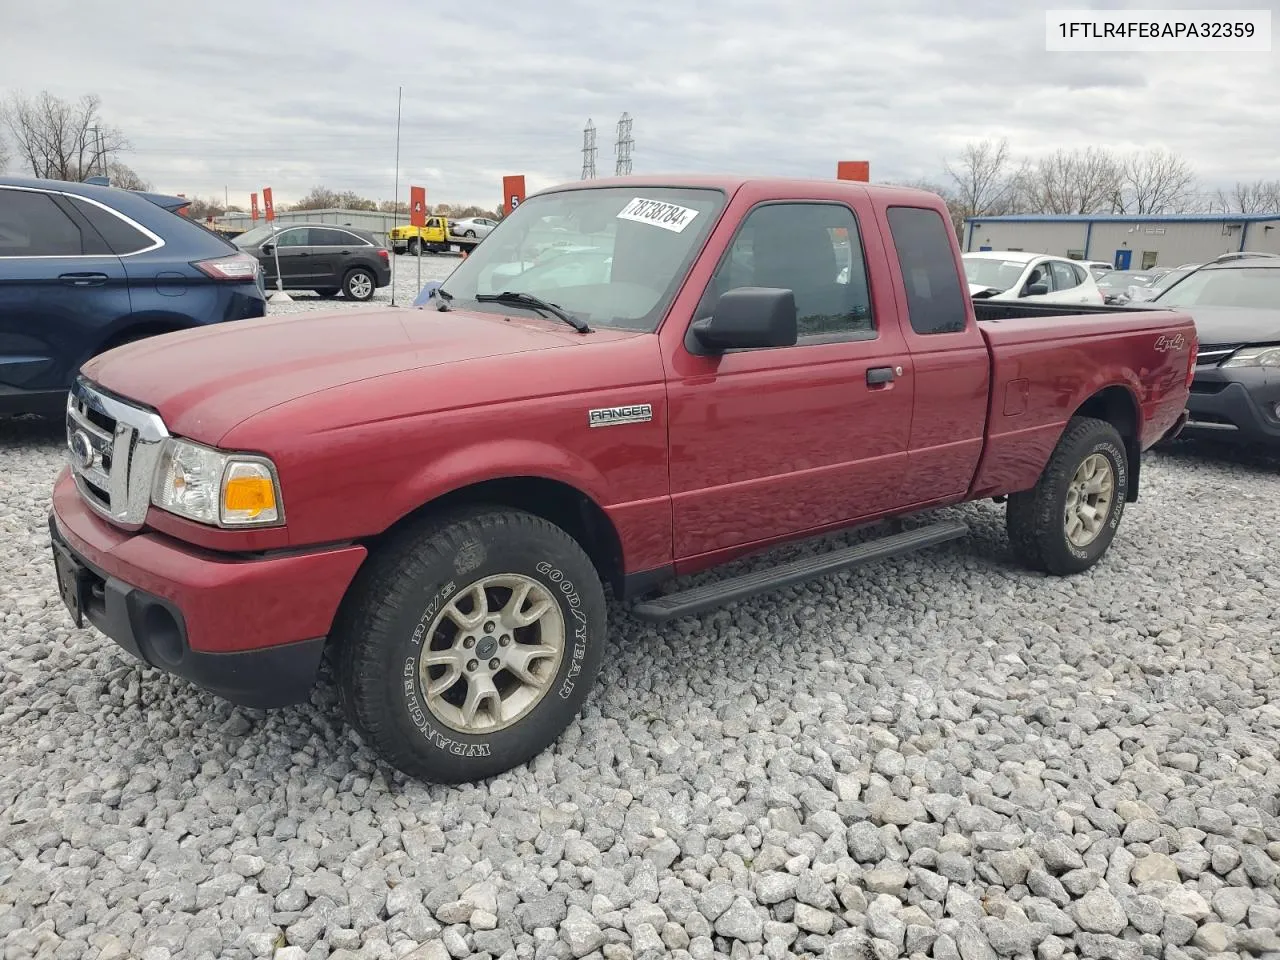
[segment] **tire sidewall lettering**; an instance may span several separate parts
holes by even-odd
[[[568,607],[573,626],[572,633],[572,648],[568,671],[557,692],[561,699],[569,699],[573,694],[575,687],[575,679],[581,672],[583,659],[586,655],[588,644],[588,619],[581,598],[571,580],[551,562],[544,560],[538,563],[535,568],[538,573],[547,578],[559,591]]]
[[[1115,492],[1106,524],[1106,531],[1113,536],[1122,519],[1127,488],[1127,462],[1123,450],[1118,449],[1113,441],[1106,439],[1097,441],[1081,454],[1078,463],[1082,463],[1085,459],[1094,454],[1103,454],[1108,460],[1115,476]],[[1063,543],[1068,553],[1079,561],[1086,561],[1106,550],[1111,538],[1099,536],[1087,547],[1082,549],[1074,546],[1063,529]]]
[[[409,640],[409,644],[413,652],[404,660],[401,673],[402,689],[405,710],[410,722],[430,745],[455,756],[476,757],[488,757],[491,753],[490,744],[482,742],[464,742],[456,739],[447,732],[437,728],[431,721],[430,711],[422,701],[418,672],[419,656],[427,631],[449,597],[453,596],[457,589],[455,581],[449,580],[435,595],[425,608]]]

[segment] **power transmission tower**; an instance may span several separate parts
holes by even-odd
[[[619,176],[632,174],[632,164],[631,153],[634,142],[632,135],[632,118],[628,112],[624,112],[618,122],[617,127],[617,138],[615,146],[615,153],[617,157],[615,168],[615,175]]]
[[[596,141],[596,128],[593,122],[589,119],[584,130],[582,151],[583,155],[583,165],[581,179],[585,180],[596,178],[596,156],[597,152]]]

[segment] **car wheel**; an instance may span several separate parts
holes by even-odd
[[[463,235],[466,238],[475,238],[477,233],[473,230],[466,230]]]
[[[421,245],[419,238],[412,238],[407,245],[407,253],[411,255],[416,255],[419,251]]]
[[[1009,495],[1005,521],[1013,554],[1024,566],[1061,576],[1083,572],[1098,562],[1112,543],[1123,514],[1128,484],[1128,461],[1124,443],[1116,428],[1105,421],[1077,416],[1070,421],[1034,489]]]
[[[371,299],[376,288],[376,281],[372,273],[367,268],[359,267],[349,271],[344,280],[343,289],[347,298],[358,301],[367,301]]]
[[[390,764],[410,776],[434,783],[470,782],[494,776],[530,760],[554,742],[579,713],[599,669],[606,630],[605,600],[599,577],[582,547],[562,529],[539,517],[513,510],[478,508],[424,521],[373,553],[336,618],[334,636],[339,648],[340,697],[353,728]]]

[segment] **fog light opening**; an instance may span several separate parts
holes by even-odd
[[[184,648],[180,629],[173,615],[164,607],[155,603],[146,606],[142,621],[143,629],[140,644],[150,652],[154,659],[171,667],[176,666],[183,660]]]

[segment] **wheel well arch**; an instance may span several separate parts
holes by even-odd
[[[1111,385],[1096,392],[1083,402],[1073,413],[1073,417],[1091,417],[1110,423],[1120,435],[1124,443],[1128,462],[1126,500],[1130,502],[1137,500],[1141,462],[1141,445],[1140,434],[1141,418],[1139,405],[1131,390],[1127,386]]]
[[[455,489],[434,498],[402,517],[370,542],[371,548],[429,515],[470,506],[505,507],[520,510],[540,517],[560,527],[582,546],[604,583],[619,595],[624,587],[625,569],[621,539],[614,524],[602,508],[589,496],[570,484],[538,476],[513,476],[476,482]]]

